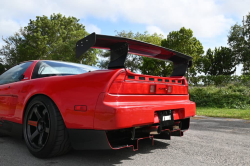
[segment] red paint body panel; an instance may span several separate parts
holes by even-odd
[[[195,103],[190,101],[188,93],[186,80],[182,77],[169,77],[168,79],[181,80],[183,83],[170,84],[173,86],[173,93],[176,87],[180,87],[179,91],[175,93],[179,93],[182,95],[170,94],[163,94],[166,92],[162,92],[158,94],[140,94],[142,91],[136,92],[140,84],[146,89],[144,93],[148,92],[146,85],[153,83],[160,87],[160,82],[156,81],[149,81],[149,77],[152,77],[156,79],[166,79],[163,77],[147,76],[145,81],[130,82],[133,83],[140,83],[135,86],[124,86],[126,94],[111,94],[109,91],[112,83],[121,72],[126,72],[124,69],[104,70],[99,70],[77,75],[59,76],[55,76],[33,79],[31,79],[33,70],[38,61],[33,61],[33,62],[24,74],[24,78],[22,81],[1,85],[0,86],[0,116],[9,121],[22,124],[25,108],[30,98],[40,94],[45,95],[52,99],[60,111],[64,120],[65,124],[68,129],[84,129],[111,130],[146,125],[154,123],[154,115],[156,111],[169,110],[174,110],[174,120],[183,119],[195,115]],[[77,105],[82,106],[82,105],[86,106],[87,111],[75,111],[74,109]],[[139,75],[127,71],[127,74],[135,75],[137,80]],[[121,80],[121,82],[132,81],[127,79],[125,80]],[[167,85],[163,84],[161,85],[165,87]]]

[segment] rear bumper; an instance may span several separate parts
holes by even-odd
[[[196,108],[195,103],[189,100],[189,95],[183,96],[166,96],[162,95],[154,96],[125,96],[113,95],[101,93],[98,99],[95,112],[94,123],[94,130],[113,130],[148,125],[154,124],[155,122],[154,116],[157,111],[169,110],[173,110],[173,116],[174,120],[184,119],[190,117],[195,116],[195,112]]]

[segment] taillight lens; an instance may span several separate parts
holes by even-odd
[[[187,91],[188,86],[175,84],[177,85],[167,83],[163,84],[164,83],[153,83],[146,80],[147,81],[143,81],[137,78],[132,79],[134,80],[128,79],[126,79],[126,75],[127,75],[126,71],[122,71],[114,80],[112,83],[112,84],[109,89],[109,93],[114,94],[131,94],[138,95],[142,94],[147,95],[154,95],[152,94],[161,95],[174,94],[179,95],[184,94],[188,94],[188,89]]]
[[[122,72],[116,77],[111,86],[109,90],[110,93],[115,94],[120,94],[118,93],[122,92],[123,88],[123,83],[125,79],[126,73],[124,70],[123,72]]]
[[[115,82],[123,82],[125,80],[126,72],[124,71],[122,72],[118,75],[114,81]]]
[[[154,123],[159,123],[159,117],[157,112],[155,112],[154,115]]]

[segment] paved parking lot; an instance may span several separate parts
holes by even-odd
[[[23,141],[8,137],[0,137],[0,166],[21,166],[19,165],[32,166],[44,165],[47,166],[58,166],[97,165],[145,165],[190,165],[194,166],[209,165],[250,165],[250,121],[234,119],[215,118],[203,117],[194,117],[191,121],[191,125],[190,130],[184,133],[184,137],[172,137],[172,140],[156,140],[153,147],[150,140],[142,140],[139,144],[139,150],[135,152],[130,148],[118,150],[102,151],[73,151],[66,155],[50,159],[38,159],[32,156],[28,151]]]

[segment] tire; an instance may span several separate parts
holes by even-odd
[[[8,137],[10,135],[5,134],[0,132],[0,137]]]
[[[69,137],[67,130],[61,115],[57,107],[51,99],[45,96],[37,96],[31,100],[26,109],[23,124],[23,133],[25,142],[30,153],[36,157],[41,158],[47,158],[61,155],[67,153],[71,149]]]

